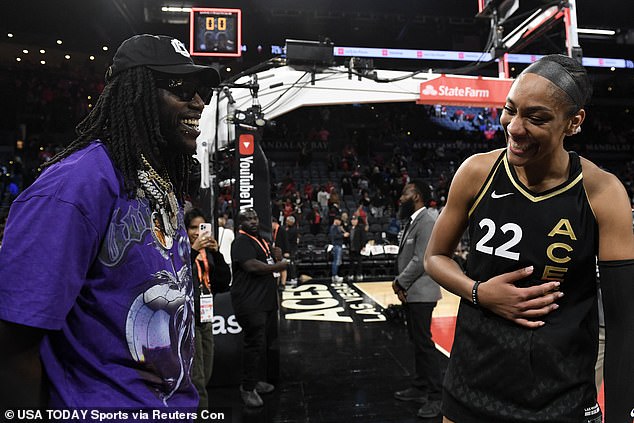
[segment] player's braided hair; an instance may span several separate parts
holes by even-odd
[[[138,185],[137,170],[142,168],[141,153],[155,166],[157,171],[162,174],[167,173],[173,184],[176,195],[182,198],[187,188],[189,171],[193,163],[193,158],[187,154],[166,154],[168,145],[160,130],[157,91],[151,71],[144,67],[135,67],[124,71],[108,82],[94,107],[85,119],[77,125],[76,130],[78,137],[46,164],[48,166],[60,161],[74,152],[86,147],[93,140],[100,139],[107,148],[110,158],[123,175],[125,188],[130,197],[134,197]]]

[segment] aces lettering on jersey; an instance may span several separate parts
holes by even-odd
[[[555,241],[547,247],[546,254],[549,260],[555,264],[546,264],[541,280],[552,280],[563,281],[568,268],[560,266],[567,263],[572,259],[569,255],[574,249],[569,243],[578,240],[568,219],[561,218],[548,235]],[[566,242],[559,242],[560,240]]]
[[[480,240],[476,243],[476,250],[486,254],[502,257],[516,261],[520,261],[520,253],[514,250],[517,245],[521,242],[523,235],[522,227],[514,223],[504,223],[498,228],[493,220],[488,218],[483,218],[479,223],[479,227],[485,230],[484,234]],[[574,249],[569,243],[578,240],[568,219],[561,218],[548,234],[548,237],[553,238],[553,242],[548,245],[545,252],[547,258],[549,262],[545,265],[541,280],[552,280],[563,281],[568,268],[563,266],[571,260],[570,254]],[[493,245],[492,240],[498,231],[511,238],[499,246]]]

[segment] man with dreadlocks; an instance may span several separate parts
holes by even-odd
[[[198,134],[198,122],[212,88],[220,81],[215,69],[194,64],[183,43],[168,36],[139,35],[122,42],[106,75],[107,84],[94,109],[77,127],[78,137],[53,159],[37,180],[15,200],[11,208],[0,258],[0,403],[6,407],[93,408],[197,408],[198,396],[190,380],[194,330],[190,251],[181,205]]]

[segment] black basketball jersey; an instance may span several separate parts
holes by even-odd
[[[496,162],[469,212],[470,253],[467,264],[467,274],[474,280],[486,281],[494,276],[533,265],[535,270],[531,276],[517,283],[518,286],[531,286],[558,279],[565,296],[556,302],[561,307],[542,318],[546,324],[538,329],[527,329],[462,299],[460,306],[451,357],[444,384],[443,411],[447,417],[459,423],[482,422],[601,422],[601,412],[597,404],[594,373],[598,344],[598,325],[596,271],[596,255],[598,247],[598,227],[584,188],[579,155],[570,152],[570,176],[563,184],[541,193],[533,193],[518,178],[504,151]]]

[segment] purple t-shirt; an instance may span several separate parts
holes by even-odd
[[[41,344],[41,358],[50,382],[51,407],[148,407],[198,407],[198,395],[190,380],[194,336],[190,249],[181,212],[179,218],[180,227],[170,245],[155,227],[148,200],[127,199],[120,173],[115,170],[103,144],[95,142],[49,168],[13,202],[0,255],[0,319],[21,324],[50,330]]]

